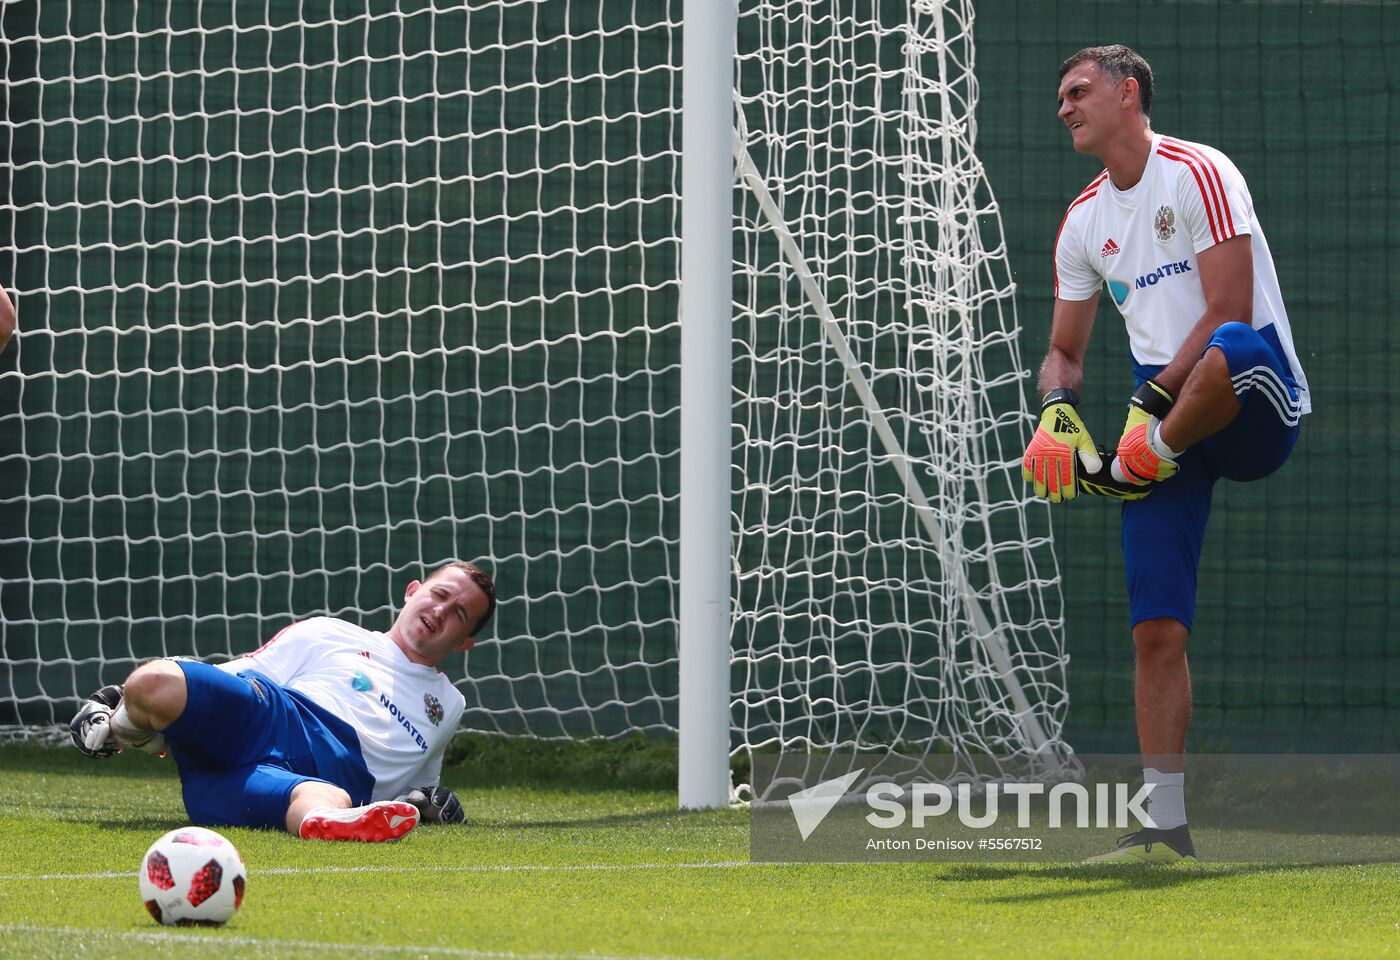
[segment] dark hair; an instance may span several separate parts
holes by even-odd
[[[496,594],[493,580],[482,568],[473,563],[461,561],[452,561],[435,568],[425,576],[424,582],[430,581],[433,577],[450,569],[462,570],[468,577],[485,595],[488,601],[487,609],[470,631],[469,636],[475,637],[490,621],[496,608]]]
[[[1061,80],[1073,67],[1086,62],[1095,63],[1106,77],[1116,84],[1131,76],[1138,81],[1140,107],[1145,117],[1149,115],[1154,92],[1153,72],[1146,60],[1130,47],[1120,44],[1082,48],[1070,57],[1060,66],[1058,76]]]

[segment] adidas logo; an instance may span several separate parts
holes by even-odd
[[[1054,433],[1065,433],[1078,434],[1080,430],[1066,413],[1065,411],[1059,410],[1053,430]]]
[[[1105,258],[1120,253],[1120,248],[1111,237],[1103,246],[1100,253],[1101,258]]]

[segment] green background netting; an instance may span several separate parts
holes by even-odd
[[[384,617],[421,556],[494,555],[500,576],[541,599],[502,608],[503,625],[539,637],[597,638],[595,658],[573,664],[540,643],[537,690],[484,681],[483,704],[514,700],[523,720],[536,705],[583,703],[616,684],[619,694],[598,726],[657,726],[642,690],[672,701],[671,648],[675,402],[675,116],[680,37],[670,30],[624,32],[627,21],[678,19],[679,4],[597,4],[622,45],[565,58],[559,45],[532,56],[523,41],[583,31],[540,4],[475,15],[474,45],[521,43],[509,57],[377,59],[447,41],[454,22],[407,19],[401,36],[315,24],[365,5],[315,3],[306,29],[219,46],[227,21],[195,20],[184,5],[44,4],[4,5],[7,121],[0,133],[13,207],[0,212],[25,330],[51,330],[0,355],[0,408],[25,417],[0,416],[0,596],[6,660],[44,661],[55,648],[74,662],[0,669],[0,698],[96,686],[96,658],[179,652],[198,622],[197,653],[243,648],[300,612],[359,610]],[[1158,80],[1154,128],[1225,149],[1247,177],[1274,254],[1315,405],[1291,463],[1264,483],[1220,486],[1204,555],[1193,656],[1197,748],[1395,750],[1400,689],[1400,559],[1389,493],[1400,469],[1400,419],[1390,395],[1400,361],[1396,330],[1400,91],[1400,6],[1383,3],[1093,3],[986,0],[977,7],[978,147],[1004,215],[1028,358],[1038,356],[1048,336],[1051,243],[1067,202],[1099,169],[1074,153],[1054,115],[1055,69],[1066,54],[1088,43],[1129,42],[1152,60]],[[1081,750],[1132,748],[1131,657],[1115,509],[1078,502],[1055,512],[1071,656],[1068,740]],[[1131,382],[1121,321],[1105,306],[1090,354],[1084,414],[1101,441],[1115,433]],[[415,146],[335,151],[334,144],[441,135],[448,128],[475,133],[469,154]],[[186,95],[218,118],[106,125],[96,118],[170,111]],[[236,108],[293,104],[309,96],[327,104],[301,118],[238,123]],[[48,178],[36,161],[75,156],[126,156],[131,162]],[[192,17],[169,44],[100,42],[101,32],[155,32],[167,17]],[[523,164],[561,153],[606,161],[568,175],[526,175]],[[606,95],[583,63],[658,69]],[[196,87],[122,81],[134,71],[220,71]],[[618,365],[639,369],[594,407],[578,386]],[[239,4],[239,22],[293,23],[294,4]],[[458,69],[475,95],[432,101],[433,70]],[[235,70],[302,58],[320,66],[236,83]],[[61,333],[108,326],[132,310],[148,319],[141,336]],[[272,429],[297,456],[245,456],[250,437]],[[511,271],[525,269],[545,301],[511,303]],[[65,56],[36,56],[38,37],[88,36]],[[542,468],[574,448],[599,480]],[[237,152],[313,150],[271,171]],[[0,722],[49,719],[49,707],[0,706]],[[618,322],[657,331],[630,342],[592,333]],[[589,292],[624,274],[639,281],[606,304]],[[143,155],[209,152],[216,160],[187,164],[138,161]],[[500,134],[513,109],[551,133]],[[585,117],[636,115],[617,140]],[[508,92],[532,78],[573,80],[549,91]],[[538,385],[561,372],[573,395],[546,397]],[[382,515],[415,518],[366,532],[359,515]],[[546,505],[579,495],[591,508],[552,514]],[[267,189],[292,200],[211,201]],[[367,357],[379,374],[369,382],[348,375]],[[205,377],[177,366],[248,367]],[[329,58],[359,51],[365,58],[332,71]],[[646,241],[610,251],[613,231]],[[461,190],[430,188],[432,179],[463,177]],[[271,322],[303,317],[270,340]]]
[[[172,4],[127,2],[5,5],[10,102],[15,285],[22,292],[21,385],[8,377],[0,456],[5,634],[0,682],[19,699],[68,696],[123,677],[137,659],[162,654],[225,655],[251,649],[293,617],[341,613],[382,629],[423,564],[487,557],[502,589],[496,632],[520,642],[484,644],[470,656],[474,726],[555,735],[657,728],[675,692],[672,568],[678,382],[676,378],[678,3],[462,4],[445,0]],[[33,699],[21,719],[49,720],[47,704]]]

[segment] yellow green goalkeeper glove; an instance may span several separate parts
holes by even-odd
[[[1036,496],[1048,498],[1052,503],[1075,498],[1079,491],[1078,470],[1080,466],[1090,474],[1098,473],[1103,464],[1094,444],[1076,409],[1079,399],[1075,390],[1057,389],[1047,394],[1043,400],[1041,421],[1026,451],[1023,461],[1023,478],[1033,484]]]
[[[1165,418],[1175,402],[1172,394],[1154,380],[1148,379],[1133,395],[1124,427],[1119,442],[1112,472],[1115,479],[1139,485],[1165,480],[1177,472],[1177,464],[1153,439],[1153,434],[1161,420]]]

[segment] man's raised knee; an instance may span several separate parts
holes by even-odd
[[[123,703],[133,723],[140,727],[161,731],[180,716],[184,709],[187,697],[187,686],[183,671],[175,661],[163,659],[149,662],[138,667],[128,678],[123,688]]]
[[[1214,332],[1202,357],[1202,361],[1209,359],[1223,367],[1228,378],[1231,369],[1243,370],[1279,362],[1267,340],[1248,323],[1232,321],[1220,325]]]

